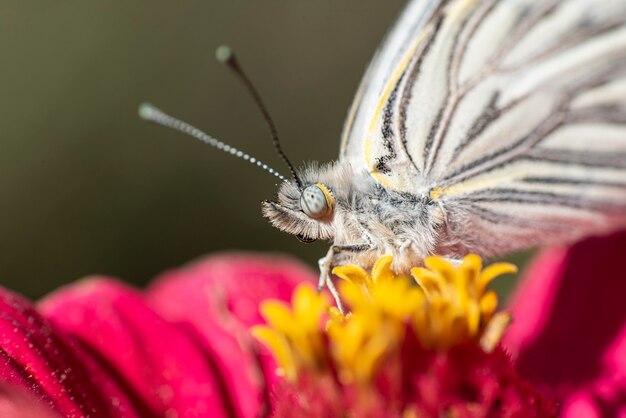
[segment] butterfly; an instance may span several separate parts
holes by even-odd
[[[385,254],[393,255],[395,271],[405,272],[433,253],[456,260],[471,252],[489,257],[531,247],[565,242],[626,226],[626,1],[615,0],[411,0],[397,20],[368,67],[345,122],[338,161],[324,165],[312,164],[299,171],[291,168],[292,178],[281,183],[276,201],[262,202],[262,213],[274,226],[305,241],[326,240],[333,242],[327,254],[320,261],[320,283],[336,294],[329,274],[333,266],[350,262],[366,267]]]

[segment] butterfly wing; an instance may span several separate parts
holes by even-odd
[[[441,0],[415,0],[408,4],[370,63],[358,89],[344,126],[339,157],[340,161],[348,161],[355,168],[368,170],[381,182],[396,189],[401,189],[400,182],[410,186],[406,181],[407,176],[415,177],[417,173],[405,148],[396,143],[398,138],[385,138],[380,125],[385,116],[394,104],[394,100],[390,100],[391,91],[398,85],[399,80],[407,70],[410,61],[421,52],[427,42],[423,42],[424,38],[432,33],[432,22],[440,13],[446,2]],[[377,161],[387,159],[387,166],[383,169],[376,169]],[[395,157],[392,162],[386,156],[390,151]],[[392,175],[389,166],[396,168],[392,171],[400,175]],[[395,130],[390,130],[388,134],[395,135]]]
[[[626,3],[622,0],[547,0],[461,0],[435,2],[413,1],[371,64],[346,124],[340,158],[368,170],[383,186],[418,194],[428,193],[446,212],[448,245],[489,255],[540,244],[561,241],[626,224]]]

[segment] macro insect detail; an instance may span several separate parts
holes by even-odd
[[[253,162],[281,178],[277,201],[263,201],[262,212],[274,226],[307,242],[320,239],[333,242],[326,256],[320,260],[320,286],[327,285],[335,295],[330,275],[333,266],[350,262],[368,267],[383,254],[393,255],[395,272],[405,272],[433,253],[457,260],[471,252],[487,257],[535,246],[564,242],[626,226],[626,3],[622,0],[412,0],[398,19],[367,69],[345,123],[338,161],[296,170],[281,151],[275,129],[259,96],[227,50],[220,53],[246,85],[269,123],[277,150],[288,165],[293,176],[288,180],[258,161],[147,105],[140,112],[146,119],[184,131],[216,147]]]

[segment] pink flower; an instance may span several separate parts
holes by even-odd
[[[518,375],[509,356],[499,344],[502,334],[510,322],[510,316],[505,312],[496,313],[497,295],[486,287],[497,276],[517,270],[511,264],[499,263],[484,268],[478,255],[469,255],[458,266],[432,256],[424,260],[425,267],[412,269],[410,277],[393,273],[391,256],[382,256],[368,272],[357,266],[336,267],[333,272],[344,280],[338,284],[339,295],[351,311],[344,317],[309,285],[298,285],[290,305],[280,301],[264,301],[260,309],[268,325],[253,327],[253,334],[267,345],[277,359],[284,380],[274,391],[276,400],[274,418],[330,417],[355,418],[411,417],[430,418],[448,417],[549,418],[556,416],[556,406]]]
[[[270,356],[259,353],[248,333],[249,327],[260,322],[257,308],[260,301],[269,297],[289,298],[295,283],[314,280],[312,273],[297,263],[281,257],[260,257],[248,255],[224,255],[210,258],[162,275],[146,292],[140,292],[113,279],[97,277],[85,279],[51,295],[36,306],[4,289],[0,293],[0,417],[161,417],[172,418],[195,417],[261,417],[268,407],[269,395],[266,379],[272,385],[274,364]]]
[[[512,301],[511,308],[515,320],[505,337],[504,345],[513,353],[519,372],[544,392],[562,403],[562,417],[581,418],[608,417],[626,417],[626,270],[623,263],[626,256],[626,231],[604,238],[592,238],[568,248],[556,248],[542,253],[528,270]]]
[[[269,416],[277,401],[273,396],[285,381],[274,373],[277,366],[269,352],[250,337],[249,328],[263,322],[258,309],[263,299],[289,300],[297,283],[316,281],[315,273],[286,258],[243,255],[214,256],[163,275],[146,291],[139,291],[109,278],[88,278],[54,293],[35,305],[8,291],[0,289],[0,417],[9,417],[196,417],[244,417]],[[626,416],[626,278],[619,260],[626,249],[626,232],[603,239],[591,239],[578,245],[544,252],[530,268],[513,301],[512,310],[515,320],[502,344],[513,354],[517,371],[547,397],[558,400],[564,417]]]

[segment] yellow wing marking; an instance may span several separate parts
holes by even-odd
[[[383,108],[397,82],[405,70],[420,44],[424,41],[433,28],[432,22],[422,32],[417,38],[407,52],[403,57],[386,86],[384,91],[377,105],[376,110],[369,126],[369,131],[364,144],[364,152],[365,164],[369,167],[369,171],[377,181],[387,187],[393,188],[390,179],[386,178],[380,173],[376,171],[372,159],[372,140],[373,134],[377,126]]]
[[[400,77],[406,69],[411,59],[415,54],[418,48],[431,33],[434,28],[434,23],[431,21],[417,37],[411,46],[405,54],[388,82],[378,103],[373,117],[370,123],[368,134],[364,142],[364,151],[365,165],[369,167],[369,171],[378,182],[387,187],[394,188],[391,179],[387,178],[375,170],[372,158],[372,145],[373,135],[379,121],[383,108]],[[460,0],[448,9],[447,14],[449,18],[453,21],[466,15],[470,9],[474,8],[477,4],[479,0]]]
[[[431,200],[437,200],[445,193],[444,188],[440,187],[434,187],[430,192],[429,196]]]
[[[431,190],[430,195],[431,199],[436,200],[440,199],[442,197],[449,197],[466,194],[479,190],[484,190],[502,185],[504,182],[511,181],[522,176],[527,173],[527,170],[523,168],[507,168],[506,173],[486,175],[480,176],[479,178],[471,179],[445,187],[436,187]]]

